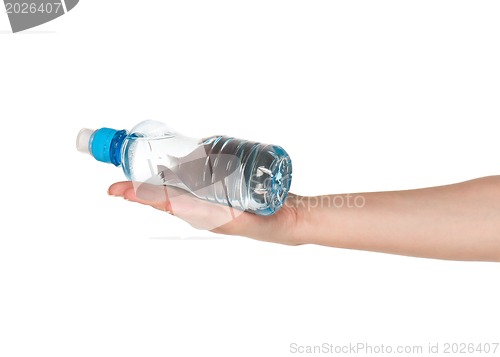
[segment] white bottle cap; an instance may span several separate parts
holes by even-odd
[[[85,153],[90,154],[90,150],[89,145],[91,137],[95,130],[91,129],[84,128],[79,131],[77,138],[76,143],[77,150],[83,153]]]

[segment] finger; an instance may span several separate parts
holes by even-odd
[[[126,191],[132,187],[133,187],[133,183],[130,181],[125,181],[121,182],[118,182],[111,185],[108,190],[108,194],[112,196],[123,197]]]
[[[235,235],[241,235],[260,239],[266,235],[269,228],[269,224],[272,219],[241,211],[231,207],[202,200],[183,190],[174,187],[153,185],[151,184],[127,181],[113,184],[109,189],[109,194],[122,197],[130,201],[150,206],[156,209],[168,212],[184,220],[196,228],[211,230],[216,233]]]
[[[127,200],[150,206],[157,209],[168,212],[168,213],[172,213],[172,208],[170,204],[169,196],[166,187],[147,184],[132,183],[131,185],[128,185],[126,189],[123,193],[123,197]]]

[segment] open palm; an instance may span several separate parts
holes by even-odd
[[[215,233],[244,236],[256,239],[292,245],[300,244],[304,210],[299,207],[300,196],[289,194],[285,204],[279,211],[270,216],[260,216],[233,208],[209,202],[199,199],[185,191],[176,188],[124,181],[111,185],[108,191],[110,195],[122,197],[127,200],[147,205],[174,215],[182,219],[197,229],[209,230]]]

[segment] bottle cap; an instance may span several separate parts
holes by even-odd
[[[95,130],[91,129],[84,128],[79,131],[77,138],[76,143],[77,150],[83,153],[91,154],[90,145],[90,140]]]
[[[115,136],[115,134],[119,131],[114,129],[108,128],[101,128],[96,130],[92,137],[92,141],[90,145],[90,150],[92,155],[96,160],[107,163],[112,163],[112,151],[114,150],[113,143]]]

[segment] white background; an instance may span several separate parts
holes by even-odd
[[[500,117],[500,4],[495,1],[215,1],[83,1],[65,16],[27,32],[11,35],[6,13],[0,13],[1,220],[0,255],[0,356],[291,356],[289,343],[304,345],[358,342],[392,345],[456,342],[500,342],[498,331],[500,293],[498,264],[437,261],[313,246],[290,247],[197,231],[173,217],[150,208],[106,196],[108,185],[123,178],[121,171],[75,151],[75,137],[81,127],[130,128],[143,119],[158,119],[193,137],[220,133],[284,146],[294,160],[293,192],[306,195],[415,188],[449,183],[500,173],[500,137],[497,124]]]

